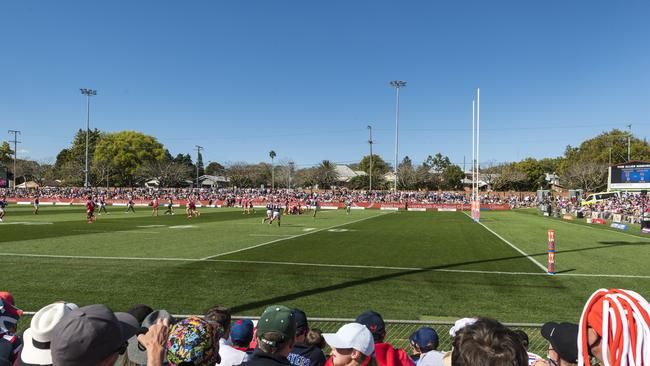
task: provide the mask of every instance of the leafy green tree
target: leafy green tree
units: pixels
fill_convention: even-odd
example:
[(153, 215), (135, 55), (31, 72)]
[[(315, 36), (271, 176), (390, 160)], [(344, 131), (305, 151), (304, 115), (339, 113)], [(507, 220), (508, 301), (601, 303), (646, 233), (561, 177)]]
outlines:
[(10, 145), (7, 141), (3, 141), (1, 145), (0, 146), (0, 163), (8, 164), (13, 158), (14, 151), (11, 149)]
[(418, 187), (416, 173), (415, 169), (413, 167), (411, 159), (406, 155), (398, 168), (399, 176), (399, 181), (400, 189), (405, 189), (410, 190), (419, 188)]
[(164, 146), (157, 141), (155, 137), (150, 136), (134, 131), (123, 131), (104, 135), (97, 145), (95, 151), (94, 157), (96, 162), (106, 161), (110, 162), (111, 171), (114, 172), (113, 181), (116, 186), (134, 186), (136, 183), (136, 174), (138, 169), (144, 164), (148, 162), (164, 160), (166, 156)]
[[(375, 175), (383, 175), (389, 171), (389, 165), (379, 156), (373, 153), (372, 157), (373, 179)], [(370, 155), (365, 155), (361, 160), (358, 165), (359, 170), (361, 170), (369, 174), (370, 164)]]
[(328, 160), (323, 160), (315, 170), (313, 178), (315, 184), (316, 184), (322, 189), (328, 189), (332, 186), (336, 185), (339, 182), (337, 181), (338, 175), (335, 169), (335, 164)]
[(444, 156), (440, 153), (436, 153), (433, 157), (430, 154), (425, 161), (424, 164), (432, 169), (436, 172), (441, 172), (452, 164), (450, 160), (447, 156)]
[[(69, 185), (82, 185), (84, 181), (86, 141), (86, 131), (82, 129), (78, 129), (74, 136), (70, 147), (64, 149), (59, 152), (54, 167), (54, 175)], [(93, 169), (94, 155), (97, 145), (104, 135), (99, 129), (89, 130), (88, 149), (88, 156), (90, 168), (89, 177), (90, 182), (95, 182), (98, 178), (94, 175), (98, 169)]]
[(462, 180), (465, 175), (461, 168), (457, 165), (452, 164), (444, 169), (442, 173), (441, 172), (442, 178), (442, 183), (443, 189), (453, 190), (462, 189), (463, 185)]
[(225, 171), (225, 167), (217, 162), (211, 162), (206, 166), (205, 170), (206, 174), (211, 175), (220, 175), (224, 174)]

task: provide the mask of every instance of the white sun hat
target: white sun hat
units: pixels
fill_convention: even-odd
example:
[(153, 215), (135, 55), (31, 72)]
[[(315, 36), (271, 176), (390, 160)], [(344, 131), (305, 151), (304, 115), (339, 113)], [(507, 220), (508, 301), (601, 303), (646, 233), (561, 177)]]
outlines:
[(21, 353), (21, 365), (51, 365), (52, 361), (50, 348), (51, 336), (52, 331), (56, 324), (67, 314), (79, 306), (71, 303), (58, 302), (46, 306), (35, 313), (31, 320), (30, 327), (24, 332), (23, 339), (23, 349)]
[(333, 348), (346, 349), (354, 349), (368, 356), (372, 355), (374, 351), (374, 341), (371, 333), (366, 326), (358, 323), (349, 323), (344, 325), (335, 333), (326, 333), (322, 334), (326, 342)]

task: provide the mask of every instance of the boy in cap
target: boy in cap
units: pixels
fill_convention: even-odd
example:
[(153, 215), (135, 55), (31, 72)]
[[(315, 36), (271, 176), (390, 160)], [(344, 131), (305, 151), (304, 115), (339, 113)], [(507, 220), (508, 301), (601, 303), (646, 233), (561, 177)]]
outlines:
[(294, 341), (294, 345), (288, 356), (288, 359), (291, 364), (295, 366), (324, 366), (326, 361), (322, 350), (318, 347), (306, 344), (306, 338), (310, 329), (309, 328), (306, 315), (301, 309), (293, 309), (292, 312), (296, 320), (296, 333)]
[(371, 333), (364, 325), (357, 323), (349, 323), (344, 325), (335, 333), (323, 333), (324, 340), (331, 346), (331, 356), (328, 362), (335, 366), (367, 366), (372, 363), (372, 356), (375, 351), (375, 344)]
[(15, 306), (15, 302), (11, 293), (2, 291), (4, 292), (0, 292), (0, 340), (6, 341), (10, 346), (12, 350), (9, 359), (10, 362), (14, 362), (21, 350), (23, 345), (22, 340), (16, 333), (18, 321), (24, 312)]
[(415, 366), (415, 364), (404, 350), (394, 348), (394, 346), (388, 343), (384, 343), (384, 341), (386, 334), (384, 321), (380, 314), (372, 310), (368, 310), (357, 317), (355, 321), (367, 327), (371, 333), (375, 343), (374, 347), (375, 351), (374, 355), (379, 366)]
[(257, 338), (257, 349), (255, 350), (251, 359), (242, 364), (246, 366), (291, 366), (287, 358), (293, 346), (296, 329), (296, 324), (295, 317), (290, 308), (280, 305), (273, 305), (266, 308), (258, 322), (256, 334)]
[(438, 351), (439, 340), (437, 332), (433, 328), (427, 327), (420, 327), (410, 338), (410, 344), (420, 356), (417, 365), (420, 366), (442, 366), (444, 353)]
[(578, 325), (570, 323), (561, 323), (549, 322), (544, 324), (541, 330), (541, 335), (549, 342), (548, 353), (548, 362), (542, 360), (534, 364), (538, 366), (546, 365), (553, 366), (568, 366), (577, 364), (578, 350), (577, 346), (578, 330)]
[(231, 327), (230, 338), (231, 343), (233, 348), (240, 351), (247, 353), (249, 356), (252, 355), (253, 350), (249, 346), (253, 339), (254, 331), (254, 325), (252, 321), (248, 319), (239, 319), (233, 323)]

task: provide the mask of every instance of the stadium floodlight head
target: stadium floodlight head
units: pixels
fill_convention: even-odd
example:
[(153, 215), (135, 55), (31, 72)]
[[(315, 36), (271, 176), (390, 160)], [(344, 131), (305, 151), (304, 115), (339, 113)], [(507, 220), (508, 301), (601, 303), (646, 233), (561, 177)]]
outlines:
[(92, 89), (82, 88), (80, 88), (81, 93), (87, 96), (93, 96), (97, 95), (97, 91)]
[(407, 83), (406, 81), (398, 80), (393, 80), (395, 81), (391, 81), (390, 84), (392, 87), (399, 88), (405, 87)]

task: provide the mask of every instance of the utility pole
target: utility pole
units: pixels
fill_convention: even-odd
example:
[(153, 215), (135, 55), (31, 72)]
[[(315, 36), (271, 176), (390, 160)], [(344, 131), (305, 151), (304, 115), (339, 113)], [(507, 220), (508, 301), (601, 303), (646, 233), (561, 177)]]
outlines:
[(373, 152), (372, 147), (373, 143), (372, 134), (372, 126), (368, 125), (367, 127), (369, 131), (369, 139), (368, 141), (370, 149), (370, 155), (369, 176), (369, 191), (372, 191), (372, 170), (373, 164), (372, 166), (373, 160)]
[(21, 131), (17, 130), (9, 130), (8, 133), (12, 133), (14, 134), (14, 138), (12, 142), (14, 143), (14, 152), (13, 173), (13, 189), (16, 189), (16, 170), (17, 150), (17, 143), (20, 143), (20, 141), (17, 141), (17, 135), (21, 133)]
[(630, 161), (631, 151), (631, 126), (633, 125), (629, 124), (627, 125), (628, 131), (628, 148), (627, 159), (628, 163)]
[(197, 152), (196, 171), (196, 183), (197, 191), (199, 188), (199, 157), (203, 148), (202, 146), (196, 145), (195, 145)]

